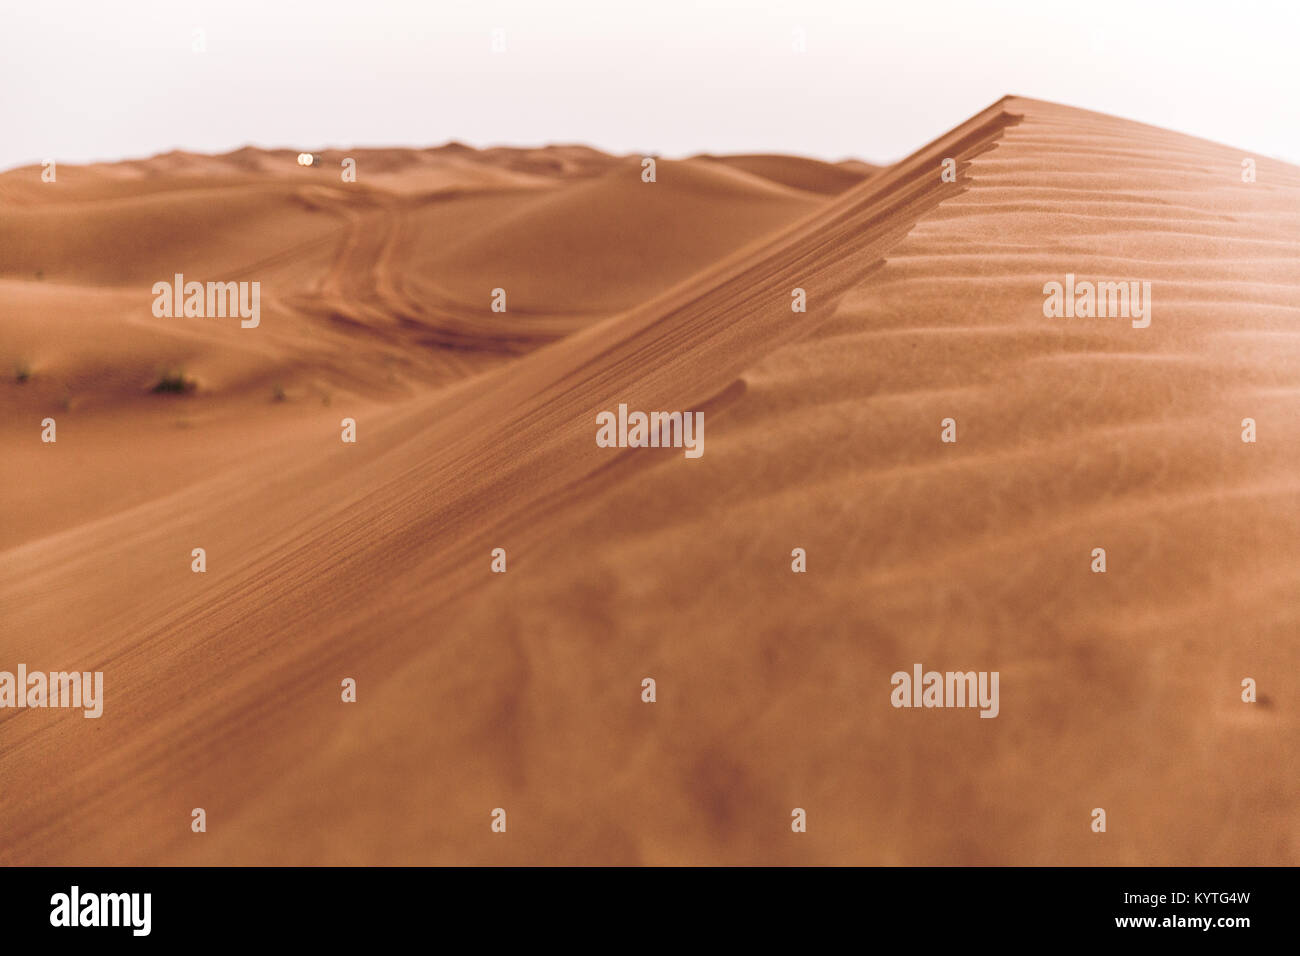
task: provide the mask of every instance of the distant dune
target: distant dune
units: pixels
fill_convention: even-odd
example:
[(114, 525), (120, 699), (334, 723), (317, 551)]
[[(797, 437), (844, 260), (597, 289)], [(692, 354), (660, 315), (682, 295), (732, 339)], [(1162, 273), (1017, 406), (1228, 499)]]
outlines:
[(873, 174), (877, 168), (856, 160), (834, 165), (810, 159), (775, 155), (736, 155), (716, 157), (706, 156), (701, 157), (798, 189), (830, 195), (836, 195), (857, 184), (867, 175)]
[[(0, 864), (1295, 864), (1300, 862), (1300, 434), (1300, 168), (1257, 158), (1257, 181), (1242, 182), (1243, 151), (1094, 113), (1009, 96), (891, 167), (767, 155), (658, 160), (655, 183), (643, 183), (641, 160), (579, 147), (328, 151), (307, 169), (286, 149), (60, 168), (52, 185), (33, 166), (0, 174), (0, 484), (0, 669), (103, 670), (105, 713), (0, 708)], [(913, 666), (1001, 672), (1001, 713), (892, 708), (890, 675)], [(705, 451), (597, 448), (595, 415), (618, 406), (705, 411)], [(1123, 318), (1045, 317), (1043, 284), (1069, 276), (1151, 282), (1149, 328)], [(198, 281), (260, 282), (261, 319), (155, 317), (151, 287), (179, 273)], [(807, 834), (790, 833), (793, 807), (808, 810)], [(492, 549), (507, 550), (508, 573), (490, 573)], [(193, 807), (207, 810), (208, 833), (190, 832)], [(507, 834), (488, 829), (496, 807), (509, 811)], [(1258, 703), (1240, 701), (1244, 677), (1258, 681)], [(343, 417), (357, 422), (357, 443), (339, 441)], [(191, 549), (206, 549), (207, 573), (191, 572)], [(57, 443), (40, 442), (44, 418), (57, 419)], [(357, 680), (357, 704), (340, 702), (345, 677)], [(357, 182), (340, 181), (343, 158), (357, 159)], [(807, 573), (791, 573), (792, 549), (807, 551)], [(642, 678), (657, 680), (657, 702), (641, 702)], [(1106, 834), (1089, 829), (1095, 807), (1108, 813)]]

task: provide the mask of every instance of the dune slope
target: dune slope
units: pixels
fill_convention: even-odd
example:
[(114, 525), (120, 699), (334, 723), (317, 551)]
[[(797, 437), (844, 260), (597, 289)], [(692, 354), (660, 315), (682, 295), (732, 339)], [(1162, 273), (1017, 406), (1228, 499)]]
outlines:
[[(52, 710), (0, 711), (0, 863), (1296, 863), (1300, 853), (1296, 810), (1300, 445), (1300, 169), (1260, 160), (1258, 183), (1241, 183), (1239, 151), (1109, 117), (1008, 97), (911, 156), (821, 203), (801, 199), (776, 220), (734, 230), (697, 272), (668, 265), (629, 309), (610, 291), (609, 316), (554, 329), (551, 343), (448, 378), (412, 372), (399, 396), (359, 387), (280, 419), (236, 402), (193, 427), (212, 464), (203, 474), (177, 474), (153, 494), (66, 520), (13, 537), (0, 555), (0, 665), (104, 670), (105, 718)], [(410, 216), (388, 245), (308, 277), (283, 324), (314, 330), (313, 300), (354, 308), (352, 342), (413, 323), (383, 303), (427, 301), (400, 267)], [(705, 411), (705, 455), (595, 447), (595, 414), (623, 402), (634, 408)], [(891, 708), (890, 675), (912, 667), (1001, 672), (1001, 713)], [(1152, 282), (1152, 323), (1043, 316), (1043, 283), (1067, 275)], [(149, 412), (139, 401), (105, 407), (38, 452), (72, 465), (101, 434)], [(566, 193), (541, 192), (524, 214), (534, 231)], [(727, 194), (706, 171), (691, 170), (692, 203)], [(36, 467), (8, 465), (7, 487), (32, 482)], [(1241, 678), (1259, 680), (1259, 703), (1240, 703)], [(357, 418), (358, 443), (339, 442), (343, 415)], [(505, 229), (477, 250), (530, 241)], [(808, 833), (790, 833), (791, 808), (808, 809)], [(494, 807), (509, 811), (507, 835), (489, 832)], [(190, 572), (192, 547), (207, 548), (208, 573)], [(339, 702), (342, 678), (357, 679), (358, 703)], [(1092, 808), (1108, 810), (1108, 833), (1089, 831)], [(207, 810), (208, 833), (189, 832), (193, 807)], [(806, 549), (808, 573), (791, 574), (791, 549)], [(610, 171), (568, 188), (605, 191)], [(508, 573), (489, 572), (496, 547), (508, 551)], [(657, 703), (641, 703), (642, 678), (657, 680)], [(1089, 571), (1095, 547), (1107, 549), (1107, 573)], [(790, 311), (793, 288), (807, 291), (808, 312)], [(1258, 442), (1240, 441), (1244, 417), (1257, 421)], [(957, 443), (939, 441), (946, 417), (956, 420)], [(551, 265), (529, 278), (541, 295)], [(131, 483), (129, 449), (117, 481)]]

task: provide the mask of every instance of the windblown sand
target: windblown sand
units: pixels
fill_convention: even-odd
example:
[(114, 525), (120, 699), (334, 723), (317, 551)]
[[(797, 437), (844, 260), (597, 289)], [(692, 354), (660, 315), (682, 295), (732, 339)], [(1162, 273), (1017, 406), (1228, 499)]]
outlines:
[[(641, 162), (579, 147), (350, 151), (303, 170), (287, 150), (60, 168), (52, 185), (33, 167), (0, 175), (0, 486), (0, 669), (103, 670), (104, 717), (68, 710), (0, 709), (0, 863), (15, 864), (841, 864), (1297, 864), (1300, 855), (1300, 169), (1257, 157), (1257, 183), (1241, 182), (1243, 151), (1076, 109), (1009, 97), (891, 168), (758, 155), (658, 162), (656, 183), (641, 182)], [(634, 408), (705, 411), (705, 453), (596, 447), (595, 414), (623, 402)], [(1152, 323), (1043, 317), (1043, 283), (1066, 275), (1152, 282)], [(925, 667), (1001, 672), (1000, 714), (891, 707), (890, 674)], [(152, 316), (151, 285), (173, 277), (262, 282), (262, 322)], [(190, 395), (151, 392), (164, 370), (180, 370), (197, 385)], [(342, 156), (357, 158), (358, 182), (339, 181)], [(357, 420), (357, 444), (340, 442), (341, 418)], [(44, 417), (57, 419), (57, 444), (39, 441)], [(808, 313), (791, 313), (792, 288), (807, 290)], [(791, 549), (807, 550), (807, 574), (791, 573)], [(808, 832), (791, 833), (793, 807), (807, 809)], [(508, 551), (508, 573), (489, 572), (496, 547)], [(357, 703), (340, 701), (342, 678), (357, 680)], [(1090, 571), (1093, 548), (1107, 549), (1107, 573)], [(207, 549), (207, 573), (190, 571), (194, 547)], [(958, 442), (939, 441), (945, 417), (957, 420)], [(489, 309), (495, 287), (508, 290), (508, 312)], [(194, 807), (206, 809), (207, 833), (190, 832)], [(641, 702), (642, 678), (657, 680), (657, 702)], [(496, 807), (509, 813), (505, 835), (489, 830)], [(943, 158), (958, 160), (957, 182), (940, 180)], [(1240, 700), (1245, 677), (1258, 681), (1258, 702)], [(1107, 832), (1091, 831), (1092, 809), (1106, 809)], [(1245, 417), (1257, 421), (1258, 442), (1240, 440)]]

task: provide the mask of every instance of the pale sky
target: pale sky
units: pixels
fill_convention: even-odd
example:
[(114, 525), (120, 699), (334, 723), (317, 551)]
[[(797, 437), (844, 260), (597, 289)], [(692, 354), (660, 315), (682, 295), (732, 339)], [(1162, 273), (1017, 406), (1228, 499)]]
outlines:
[[(4, 0), (0, 16), (0, 170), (51, 158), (68, 163), (141, 157), (176, 148), (220, 153), (248, 144), (299, 149), (391, 145), (428, 146), (455, 139), (477, 146), (582, 143), (618, 153), (774, 152), (885, 162), (902, 157), (1009, 92), (1061, 102), (1202, 136), (1256, 154), (1300, 162), (1300, 0), (1080, 0), (803, 0), (641, 0), (121, 0)], [(492, 52), (493, 30), (504, 30), (506, 51)], [(807, 52), (795, 53), (796, 31), (803, 31)]]

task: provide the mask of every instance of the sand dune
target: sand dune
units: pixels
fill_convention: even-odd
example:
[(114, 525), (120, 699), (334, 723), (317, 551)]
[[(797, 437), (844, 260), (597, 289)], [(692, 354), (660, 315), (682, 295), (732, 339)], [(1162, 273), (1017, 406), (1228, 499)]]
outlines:
[(704, 156), (700, 157), (768, 179), (774, 182), (811, 192), (836, 195), (855, 185), (876, 172), (877, 168), (858, 161), (834, 164), (806, 158), (756, 154), (754, 155)]
[(415, 280), (430, 274), (462, 302), (487, 301), (494, 286), (508, 289), (511, 308), (527, 313), (609, 315), (638, 304), (733, 250), (796, 219), (818, 206), (820, 199), (725, 165), (699, 161), (658, 161), (656, 183), (642, 183), (640, 162), (633, 158), (596, 180), (546, 195), (453, 244), (428, 262), (415, 260)]
[[(639, 161), (580, 149), (393, 151), (349, 186), (274, 153), (165, 158), (32, 190), (33, 169), (0, 175), (0, 357), (24, 375), (4, 386), (0, 600), (0, 666), (105, 671), (105, 717), (64, 710), (0, 710), (0, 863), (938, 863), (1295, 864), (1300, 858), (1297, 690), (1300, 564), (1300, 169), (1258, 158), (1258, 182), (1241, 182), (1242, 151), (1097, 114), (1010, 96), (895, 165), (876, 170), (762, 156), (661, 161), (656, 183), (641, 183)], [(890, 675), (915, 663), (1001, 672), (1001, 714), (891, 708)], [(152, 317), (148, 284), (182, 270), (199, 278), (261, 280), (262, 323)], [(705, 410), (705, 453), (596, 447), (595, 414), (623, 402), (636, 408)], [(1152, 282), (1150, 327), (1117, 318), (1045, 318), (1043, 284), (1066, 276)], [(181, 366), (197, 387), (184, 396), (149, 390), (162, 368)], [(808, 809), (808, 833), (790, 833), (791, 807)], [(1259, 703), (1240, 702), (1241, 678), (1259, 681)], [(44, 416), (58, 419), (58, 443), (38, 441)], [(1092, 808), (1107, 808), (1108, 833), (1089, 831)], [(357, 420), (358, 443), (340, 442), (341, 417)], [(494, 807), (508, 809), (508, 833), (489, 832)], [(358, 703), (340, 703), (342, 678), (357, 679)], [(191, 808), (206, 808), (208, 833), (190, 832)], [(1107, 574), (1089, 571), (1092, 548), (1107, 549)], [(657, 703), (641, 703), (641, 678), (658, 681)], [(193, 547), (207, 549), (208, 572), (190, 572)], [(508, 573), (489, 572), (495, 547), (507, 549)], [(790, 572), (794, 547), (807, 549), (808, 573)], [(496, 286), (509, 293), (508, 312), (489, 310)], [(945, 417), (957, 420), (958, 442), (939, 441)], [(807, 290), (807, 313), (790, 311), (793, 288)], [(1257, 421), (1259, 441), (1240, 441), (1245, 417)]]

